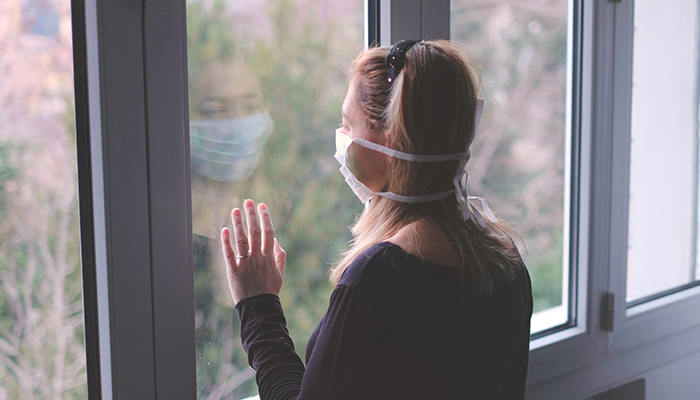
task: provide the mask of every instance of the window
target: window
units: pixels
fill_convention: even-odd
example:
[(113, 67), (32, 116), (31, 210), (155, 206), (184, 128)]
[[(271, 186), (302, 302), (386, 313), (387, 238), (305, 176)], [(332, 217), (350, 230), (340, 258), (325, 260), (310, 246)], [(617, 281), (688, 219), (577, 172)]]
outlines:
[(87, 399), (87, 384), (83, 313), (73, 92), (73, 65), (70, 1), (46, 2), (11, 0), (0, 3), (0, 285), (0, 399), (58, 398)]
[(534, 305), (532, 332), (536, 333), (565, 323), (575, 316), (569, 316), (571, 264), (570, 257), (572, 201), (572, 139), (572, 54), (573, 50), (571, 0), (558, 0), (534, 4), (528, 1), (514, 0), (485, 3), (471, 0), (451, 0), (450, 39), (461, 43), (475, 60), (475, 66), (480, 66), (481, 89), (480, 96), (486, 99), (485, 115), (473, 146), (470, 164), (470, 191), (485, 196), (500, 217), (514, 224), (526, 239), (528, 251), (522, 254), (532, 278)]
[(627, 300), (632, 306), (693, 285), (700, 277), (697, 266), (698, 256), (698, 139), (698, 40), (697, 1), (688, 0), (669, 4), (652, 1), (636, 3), (634, 9), (634, 43), (632, 89), (630, 193), (629, 206), (629, 251), (627, 269)]
[(287, 268), (281, 298), (290, 332), (299, 355), (303, 358), (307, 340), (326, 309), (332, 288), (326, 272), (350, 238), (348, 227), (362, 207), (345, 183), (334, 158), (334, 130), (340, 122), (340, 109), (347, 90), (346, 71), (354, 57), (364, 48), (364, 5), (355, 1), (329, 1), (322, 4), (306, 1), (276, 2), (195, 1), (187, 3), (187, 31), (189, 80), (191, 177), (196, 309), (197, 389), (199, 398), (241, 398), (256, 394), (255, 372), (250, 368), (238, 335), (240, 329), (226, 278), (219, 237), (220, 228), (231, 225), (231, 209), (242, 205), (247, 198), (266, 203), (271, 210), (279, 242), (288, 252)]
[[(686, 331), (700, 324), (700, 300), (695, 263), (697, 255), (697, 198), (698, 62), (697, 3), (685, 2), (672, 5), (653, 2), (624, 2), (615, 6), (613, 111), (612, 164), (611, 172), (610, 275), (609, 291), (614, 294), (614, 325), (608, 339), (608, 349), (619, 352)], [(649, 213), (661, 206), (657, 218)], [(656, 191), (653, 182), (664, 191), (664, 196)]]

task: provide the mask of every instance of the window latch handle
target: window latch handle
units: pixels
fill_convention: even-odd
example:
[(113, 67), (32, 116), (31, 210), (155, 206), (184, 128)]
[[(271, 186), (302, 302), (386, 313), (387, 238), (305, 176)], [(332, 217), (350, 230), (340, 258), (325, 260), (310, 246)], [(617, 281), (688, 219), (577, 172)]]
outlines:
[(604, 292), (601, 307), (601, 328), (605, 331), (612, 332), (614, 328), (614, 320), (615, 302), (615, 298), (614, 293), (610, 292)]

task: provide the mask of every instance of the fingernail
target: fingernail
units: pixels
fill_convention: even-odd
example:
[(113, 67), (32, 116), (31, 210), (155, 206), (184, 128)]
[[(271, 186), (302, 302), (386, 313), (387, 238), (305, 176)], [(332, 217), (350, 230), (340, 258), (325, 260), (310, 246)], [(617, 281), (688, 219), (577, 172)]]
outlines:
[(235, 208), (233, 211), (234, 216), (238, 217), (239, 216), (241, 215), (241, 212), (239, 208)]
[(265, 204), (264, 203), (260, 203), (260, 205), (259, 205), (262, 210), (267, 210), (267, 208)]
[(245, 205), (249, 207), (254, 205), (254, 203), (251, 199), (247, 199), (245, 202)]

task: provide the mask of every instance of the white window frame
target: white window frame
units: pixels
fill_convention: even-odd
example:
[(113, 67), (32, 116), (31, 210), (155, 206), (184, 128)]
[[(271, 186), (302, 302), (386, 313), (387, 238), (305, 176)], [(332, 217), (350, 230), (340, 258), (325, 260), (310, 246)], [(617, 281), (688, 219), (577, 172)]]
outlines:
[[(81, 202), (81, 236), (84, 276), (89, 388), (91, 399), (192, 399), (196, 397), (193, 266), (192, 254), (185, 1), (149, 2), (142, 0), (73, 0), (76, 102)], [(700, 295), (695, 288), (626, 310), (626, 286), (627, 212), (629, 181), (629, 130), (631, 58), (632, 1), (580, 0), (576, 22), (581, 24), (581, 46), (572, 63), (579, 67), (572, 104), (577, 114), (570, 132), (579, 135), (578, 182), (571, 182), (578, 190), (577, 240), (574, 297), (577, 316), (575, 326), (531, 341), (527, 398), (579, 398), (593, 389), (590, 385), (612, 384), (700, 348)], [(403, 38), (449, 39), (450, 0), (375, 0), (380, 5), (379, 26), (380, 43), (385, 46)], [(601, 324), (607, 292), (616, 295), (612, 333), (603, 329)]]
[(671, 334), (700, 325), (700, 285), (682, 291), (631, 307), (627, 303), (627, 271), (630, 182), (630, 158), (632, 99), (634, 8), (634, 0), (625, 0), (615, 6), (615, 13), (613, 97), (613, 112), (618, 118), (613, 121), (613, 139), (611, 145), (613, 150), (611, 208), (613, 217), (610, 221), (610, 290), (615, 296), (614, 330), (609, 334), (608, 352), (620, 352), (658, 339)]
[[(574, 349), (576, 358), (580, 355), (574, 342), (561, 341), (549, 346), (559, 347), (548, 358), (535, 350), (531, 352), (530, 371), (543, 371), (547, 378), (529, 375), (526, 399), (582, 399), (608, 387), (641, 375), (648, 370), (672, 361), (700, 349), (700, 293), (696, 287), (627, 309), (626, 299), (627, 273), (629, 183), (632, 74), (633, 0), (584, 1), (584, 29), (582, 89), (582, 171), (588, 170), (590, 182), (582, 172), (581, 188), (589, 187), (590, 203), (588, 222), (589, 259), (587, 264), (589, 271), (587, 334), (599, 345), (595, 362), (582, 362), (577, 368), (559, 371), (561, 359), (569, 359), (568, 351)], [(585, 152), (587, 144), (592, 152), (587, 166)], [(612, 321), (612, 325), (603, 330), (603, 319)], [(609, 308), (606, 299), (615, 299)], [(586, 292), (585, 286), (580, 286), (581, 292)]]

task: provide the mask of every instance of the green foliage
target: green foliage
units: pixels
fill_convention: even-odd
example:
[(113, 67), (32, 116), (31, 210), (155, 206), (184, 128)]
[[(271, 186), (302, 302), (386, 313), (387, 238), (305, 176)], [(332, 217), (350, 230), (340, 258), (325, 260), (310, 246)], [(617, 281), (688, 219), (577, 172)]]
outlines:
[(201, 64), (214, 60), (227, 60), (233, 57), (236, 47), (235, 41), (231, 33), (235, 21), (226, 8), (225, 2), (221, 0), (216, 0), (209, 5), (202, 2), (187, 2), (187, 35), (188, 69), (191, 76), (196, 73)]
[(545, 248), (536, 256), (529, 259), (527, 265), (532, 281), (532, 287), (534, 303), (534, 312), (542, 311), (562, 304), (562, 278), (563, 246), (562, 242), (563, 234), (562, 230), (555, 230), (551, 232), (542, 232), (545, 236), (553, 238), (553, 243)]
[[(41, 140), (31, 139), (33, 135), (15, 135), (12, 141), (0, 141), (0, 278), (4, 290), (0, 291), (0, 336), (7, 345), (3, 349), (3, 366), (0, 370), (0, 390), (10, 398), (38, 398), (87, 399), (84, 359), (84, 332), (82, 322), (82, 314), (79, 225), (75, 186), (70, 184), (52, 186), (50, 182), (36, 175), (32, 168), (37, 161), (42, 161), (54, 152), (59, 155), (75, 155), (74, 111), (72, 98), (67, 96), (65, 113), (57, 118), (64, 124), (38, 124), (43, 128)], [(76, 172), (74, 157), (59, 158), (50, 160), (59, 177), (70, 177), (69, 171)], [(25, 129), (35, 129), (32, 118), (53, 118), (42, 115), (34, 117), (27, 113)]]
[(11, 153), (18, 147), (11, 142), (7, 141), (0, 141), (0, 221), (7, 216), (6, 195), (6, 184), (10, 181), (17, 178), (19, 172), (17, 167), (11, 163)]

